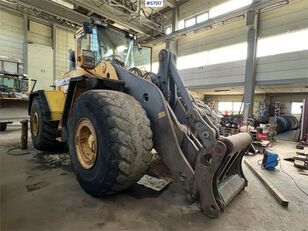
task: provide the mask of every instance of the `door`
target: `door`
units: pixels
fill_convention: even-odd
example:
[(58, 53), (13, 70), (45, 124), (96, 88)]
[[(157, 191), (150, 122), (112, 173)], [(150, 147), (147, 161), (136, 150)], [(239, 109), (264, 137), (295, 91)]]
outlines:
[(52, 47), (38, 44), (28, 44), (28, 74), (31, 79), (36, 79), (37, 81), (36, 85), (34, 89), (34, 90), (49, 89), (53, 89), (49, 86), (53, 85), (53, 51)]

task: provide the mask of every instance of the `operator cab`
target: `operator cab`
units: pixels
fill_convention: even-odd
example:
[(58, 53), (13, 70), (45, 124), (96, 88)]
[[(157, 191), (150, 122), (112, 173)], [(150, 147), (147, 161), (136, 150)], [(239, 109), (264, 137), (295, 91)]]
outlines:
[(111, 61), (119, 65), (124, 66), (129, 68), (134, 66), (134, 58), (133, 52), (135, 36), (127, 32), (111, 26), (107, 26), (103, 25), (85, 23), (83, 27), (76, 34), (77, 44), (75, 58), (77, 62), (77, 66), (86, 69), (93, 69), (96, 65), (102, 61)]

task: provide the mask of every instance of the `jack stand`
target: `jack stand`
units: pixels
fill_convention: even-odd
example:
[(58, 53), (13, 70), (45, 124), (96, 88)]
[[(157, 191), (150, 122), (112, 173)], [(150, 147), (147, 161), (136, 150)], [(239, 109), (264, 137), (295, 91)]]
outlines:
[(21, 141), (21, 148), (22, 150), (26, 150), (27, 149), (28, 139), (28, 120), (22, 120), (21, 122), (22, 126)]

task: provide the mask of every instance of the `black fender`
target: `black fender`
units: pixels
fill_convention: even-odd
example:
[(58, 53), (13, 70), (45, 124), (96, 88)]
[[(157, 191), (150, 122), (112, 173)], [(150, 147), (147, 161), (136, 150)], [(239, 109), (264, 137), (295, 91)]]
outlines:
[[(94, 89), (105, 89), (119, 91), (124, 91), (125, 87), (125, 81), (121, 80), (108, 79), (106, 78), (96, 76), (89, 74), (84, 75), (79, 77), (75, 77), (70, 79), (66, 97), (65, 100), (63, 112), (61, 121), (62, 129), (62, 141), (66, 141), (67, 139), (67, 125), (69, 117), (70, 112), (76, 99), (77, 99), (79, 95), (77, 94), (80, 94), (86, 91)], [(79, 91), (75, 90), (79, 87)]]

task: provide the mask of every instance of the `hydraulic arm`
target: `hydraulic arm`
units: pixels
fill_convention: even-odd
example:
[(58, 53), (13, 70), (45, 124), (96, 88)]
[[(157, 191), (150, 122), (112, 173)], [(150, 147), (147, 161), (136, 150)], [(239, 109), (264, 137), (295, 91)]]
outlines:
[(247, 133), (242, 133), (228, 137), (220, 137), (218, 130), (214, 123), (215, 119), (209, 114), (209, 110), (205, 105), (201, 106), (197, 104), (195, 100), (185, 87), (177, 71), (175, 64), (176, 56), (171, 52), (167, 50), (162, 50), (159, 55), (159, 60), (160, 64), (157, 78), (153, 80), (154, 84), (138, 77), (122, 68), (115, 65), (118, 74), (120, 79), (125, 81), (125, 86), (127, 93), (135, 97), (142, 105), (145, 109), (151, 122), (151, 126), (154, 134), (154, 147), (158, 152), (161, 157), (176, 177), (183, 185), (187, 193), (187, 198), (191, 201), (200, 201), (202, 210), (208, 217), (218, 217), (220, 213), (235, 196), (248, 184), (242, 170), (242, 159), (252, 140), (251, 136)]

